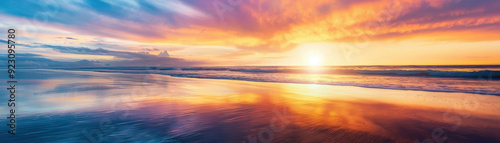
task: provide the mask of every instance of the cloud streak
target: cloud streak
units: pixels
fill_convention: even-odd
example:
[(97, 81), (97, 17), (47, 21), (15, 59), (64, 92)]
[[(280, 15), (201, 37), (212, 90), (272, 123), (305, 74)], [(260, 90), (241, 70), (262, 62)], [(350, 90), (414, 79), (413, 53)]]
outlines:
[[(242, 1), (210, 0), (180, 0), (164, 1), (152, 0), (140, 1), (132, 0), (124, 1), (97, 0), (93, 1), (53, 1), (49, 4), (40, 3), (36, 1), (23, 1), (24, 5), (14, 8), (8, 6), (21, 2), (7, 1), (2, 7), (1, 15), (12, 19), (32, 19), (34, 15), (48, 11), (54, 12), (54, 16), (49, 15), (44, 19), (36, 18), (34, 23), (47, 22), (38, 25), (40, 29), (48, 28), (55, 29), (69, 33), (76, 33), (90, 37), (100, 37), (140, 43), (165, 44), (191, 46), (224, 46), (236, 49), (235, 53), (257, 53), (261, 54), (280, 53), (294, 49), (297, 45), (318, 42), (351, 43), (362, 41), (373, 41), (402, 40), (414, 38), (422, 38), (427, 40), (478, 41), (498, 40), (500, 29), (500, 3), (495, 0), (324, 0), (311, 1), (291, 0), (264, 0)], [(112, 56), (118, 59), (139, 60), (147, 61), (162, 60), (172, 62), (187, 62), (184, 60), (162, 56), (155, 56), (134, 52), (112, 51), (105, 48), (91, 48), (56, 46), (48, 44), (41, 47), (50, 48), (62, 53)], [(61, 31), (58, 36), (77, 41), (84, 38), (61, 35)], [(41, 30), (42, 34), (50, 35), (56, 33)]]
[[(484, 26), (498, 27), (500, 13), (497, 9), (500, 4), (493, 0), (367, 0), (305, 1), (285, 0), (271, 1), (264, 0), (252, 1), (246, 1), (236, 4), (218, 0), (163, 1), (150, 0), (146, 1), (103, 1), (97, 0), (70, 4), (59, 2), (61, 8), (56, 17), (52, 18), (48, 21), (66, 25), (72, 30), (116, 38), (149, 42), (157, 42), (164, 41), (172, 43), (198, 41), (205, 44), (242, 45), (248, 46), (250, 42), (256, 45), (263, 45), (270, 42), (275, 38), (284, 35), (290, 35), (289, 44), (304, 36), (313, 36), (310, 41), (329, 39), (342, 39), (364, 31), (366, 35), (376, 30), (372, 28), (366, 28), (369, 23), (378, 22), (385, 22), (389, 24), (380, 26), (379, 34), (372, 35), (375, 37), (389, 33), (398, 33), (409, 35), (417, 32), (447, 29), (448, 30), (461, 30), (465, 28)], [(28, 12), (21, 12), (15, 9), (5, 8), (4, 13), (23, 17), (40, 10), (35, 8), (33, 2), (29, 1)], [(224, 4), (223, 11), (224, 20), (219, 19), (217, 11), (219, 7), (213, 5), (218, 2)], [(325, 35), (321, 29), (327, 29), (329, 33), (344, 33), (340, 36), (332, 35)], [(207, 29), (212, 32), (196, 35), (203, 29)], [(75, 11), (74, 7), (88, 12)], [(238, 37), (228, 41), (226, 37)], [(335, 29), (343, 29), (351, 32), (345, 32)], [(393, 34), (393, 38), (397, 38), (397, 34)]]
[[(166, 50), (162, 52), (158, 55), (153, 55), (146, 52), (133, 52), (115, 51), (103, 49), (102, 48), (92, 49), (84, 47), (74, 47), (66, 46), (48, 45), (42, 44), (44, 45), (23, 45), (23, 46), (35, 48), (45, 48), (53, 50), (58, 53), (64, 54), (83, 55), (111, 56), (115, 58), (112, 60), (89, 60), (85, 59), (73, 62), (69, 62), (53, 60), (45, 57), (41, 55), (28, 53), (24, 54), (18, 54), (17, 61), (21, 67), (26, 68), (40, 68), (75, 67), (88, 67), (117, 66), (167, 66), (171, 67), (182, 66), (192, 66), (199, 65), (207, 63), (196, 61), (190, 61), (178, 58), (171, 58)], [(7, 63), (6, 61), (2, 63)]]

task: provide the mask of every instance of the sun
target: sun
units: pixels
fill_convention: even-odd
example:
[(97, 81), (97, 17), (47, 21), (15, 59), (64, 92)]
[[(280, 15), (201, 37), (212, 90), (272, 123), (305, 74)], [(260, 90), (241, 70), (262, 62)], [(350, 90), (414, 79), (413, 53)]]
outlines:
[(309, 66), (320, 66), (321, 64), (321, 59), (318, 57), (309, 57), (308, 62), (309, 62)]

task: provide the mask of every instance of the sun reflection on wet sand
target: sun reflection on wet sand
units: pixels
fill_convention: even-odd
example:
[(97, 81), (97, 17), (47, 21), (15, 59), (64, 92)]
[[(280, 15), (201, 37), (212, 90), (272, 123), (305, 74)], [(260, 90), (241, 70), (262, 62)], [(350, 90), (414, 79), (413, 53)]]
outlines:
[[(65, 81), (58, 79), (39, 79), (37, 83), (51, 85), (42, 87), (37, 84), (22, 85), (26, 88), (37, 87), (37, 93), (27, 93), (29, 99), (22, 108), (33, 110), (24, 114), (25, 124), (20, 123), (20, 127), (25, 127), (23, 132), (34, 136), (23, 141), (33, 141), (40, 135), (45, 136), (44, 141), (53, 141), (68, 137), (64, 134), (52, 134), (49, 129), (36, 128), (41, 123), (47, 124), (75, 116), (73, 121), (91, 126), (81, 126), (77, 124), (68, 124), (58, 128), (58, 130), (71, 129), (78, 133), (85, 129), (89, 130), (96, 126), (101, 118), (110, 118), (115, 131), (103, 135), (104, 141), (118, 140), (139, 141), (168, 137), (172, 140), (183, 142), (237, 142), (248, 141), (248, 137), (255, 137), (259, 141), (258, 134), (268, 127), (275, 116), (274, 109), (284, 110), (293, 116), (283, 130), (272, 132), (272, 142), (413, 142), (417, 140), (432, 139), (431, 133), (438, 128), (444, 130), (449, 142), (500, 141), (500, 137), (496, 131), (500, 130), (500, 105), (500, 98), (496, 96), (480, 95), (461, 93), (431, 92), (365, 88), (360, 87), (279, 83), (270, 83), (224, 80), (181, 78), (157, 75), (81, 72), (57, 71), (57, 74), (80, 74), (88, 75), (79, 82)], [(37, 114), (56, 114), (62, 118), (40, 118), (37, 122), (30, 120)], [(87, 140), (83, 134), (71, 134), (73, 140)], [(111, 107), (118, 102), (125, 104), (128, 108), (120, 109)], [(114, 114), (127, 112), (126, 118), (119, 118)], [(135, 137), (134, 133), (147, 134), (147, 137)], [(276, 120), (277, 124), (283, 124), (281, 120)], [(26, 128), (28, 125), (34, 128)]]

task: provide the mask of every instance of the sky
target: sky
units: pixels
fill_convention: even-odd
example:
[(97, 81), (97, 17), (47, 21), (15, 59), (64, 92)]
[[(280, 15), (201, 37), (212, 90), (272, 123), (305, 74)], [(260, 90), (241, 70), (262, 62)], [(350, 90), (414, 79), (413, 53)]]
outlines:
[[(90, 66), (324, 66), (347, 65), (461, 65), (500, 64), (500, 1), (496, 0), (311, 0), (143, 0), (40, 0), (9, 0), (0, 5), (0, 28), (3, 32), (11, 28), (16, 30), (17, 53), (22, 65), (27, 67)], [(4, 43), (7, 38), (0, 38)]]

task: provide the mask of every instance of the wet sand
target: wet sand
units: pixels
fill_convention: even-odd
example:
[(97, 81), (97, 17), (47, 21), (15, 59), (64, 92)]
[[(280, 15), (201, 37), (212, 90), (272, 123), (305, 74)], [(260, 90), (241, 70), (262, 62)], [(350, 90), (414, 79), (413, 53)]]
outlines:
[[(15, 138), (2, 135), (7, 141), (16, 139), (27, 142), (73, 142), (77, 141), (128, 142), (269, 142), (414, 142), (418, 141), (451, 142), (500, 142), (500, 97), (496, 96), (461, 93), (435, 92), (367, 88), (347, 86), (255, 82), (228, 80), (182, 78), (151, 74), (138, 74), (104, 73), (81, 71), (35, 70), (36, 75), (20, 74), (19, 91), (19, 114), (18, 133)], [(1, 111), (8, 110), (2, 105)]]

